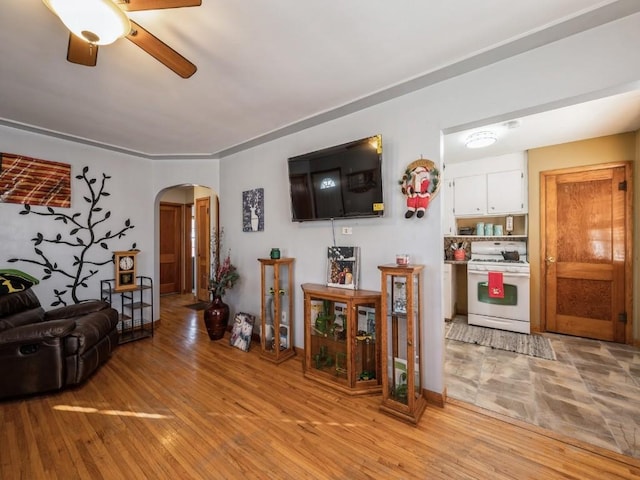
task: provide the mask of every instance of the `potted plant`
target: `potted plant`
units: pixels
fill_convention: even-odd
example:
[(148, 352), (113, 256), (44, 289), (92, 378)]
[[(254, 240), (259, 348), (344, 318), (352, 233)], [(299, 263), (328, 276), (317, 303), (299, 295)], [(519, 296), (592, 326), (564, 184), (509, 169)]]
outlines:
[(229, 318), (229, 306), (223, 302), (222, 298), (225, 294), (227, 290), (232, 288), (236, 284), (240, 277), (236, 267), (231, 263), (230, 256), (230, 248), (225, 256), (221, 261), (219, 253), (222, 247), (223, 228), (218, 231), (214, 230), (212, 237), (212, 275), (209, 282), (209, 289), (212, 295), (212, 302), (204, 312), (204, 319), (209, 337), (213, 340), (221, 339), (223, 337), (227, 327)]

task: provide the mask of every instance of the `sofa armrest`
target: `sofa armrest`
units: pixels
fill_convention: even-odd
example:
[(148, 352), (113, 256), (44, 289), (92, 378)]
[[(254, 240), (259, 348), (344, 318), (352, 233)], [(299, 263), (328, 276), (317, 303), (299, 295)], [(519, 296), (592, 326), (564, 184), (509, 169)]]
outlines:
[(106, 302), (98, 300), (93, 300), (61, 307), (45, 312), (45, 321), (60, 319), (79, 317), (108, 308), (111, 306)]
[(36, 343), (45, 339), (60, 337), (64, 337), (74, 330), (76, 324), (74, 320), (70, 319), (62, 319), (25, 325), (0, 332), (0, 345), (14, 343)]

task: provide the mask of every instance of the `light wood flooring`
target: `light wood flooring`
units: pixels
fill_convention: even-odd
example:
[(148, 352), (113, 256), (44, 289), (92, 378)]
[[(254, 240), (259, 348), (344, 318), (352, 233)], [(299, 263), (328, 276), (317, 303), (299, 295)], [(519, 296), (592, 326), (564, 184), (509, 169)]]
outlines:
[(173, 296), (161, 298), (161, 322), (154, 337), (120, 346), (108, 363), (79, 388), (30, 398), (0, 402), (0, 479), (22, 479), (382, 479), (640, 479), (640, 461), (454, 400), (442, 408), (429, 406), (416, 428), (379, 412), (380, 396), (351, 398), (303, 378), (300, 355), (278, 366), (260, 359), (257, 343), (246, 353), (228, 346), (228, 339), (209, 341), (200, 312), (183, 307), (193, 302), (190, 296)]

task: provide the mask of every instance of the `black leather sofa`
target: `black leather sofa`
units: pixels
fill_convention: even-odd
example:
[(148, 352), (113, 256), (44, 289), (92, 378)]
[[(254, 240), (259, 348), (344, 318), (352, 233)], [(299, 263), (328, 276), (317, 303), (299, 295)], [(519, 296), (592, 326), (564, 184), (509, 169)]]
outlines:
[(0, 399), (55, 390), (82, 383), (101, 365), (107, 361), (118, 344), (118, 312), (103, 301), (90, 301), (67, 306), (45, 312), (33, 290), (29, 288), (25, 290), (0, 296)]

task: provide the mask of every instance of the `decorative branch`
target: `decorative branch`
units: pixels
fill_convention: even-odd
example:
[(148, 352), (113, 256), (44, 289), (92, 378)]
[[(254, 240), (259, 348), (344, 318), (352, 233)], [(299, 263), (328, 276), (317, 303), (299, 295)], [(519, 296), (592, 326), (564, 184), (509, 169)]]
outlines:
[[(88, 281), (100, 271), (90, 266), (99, 267), (113, 262), (113, 254), (106, 257), (90, 258), (95, 250), (94, 246), (99, 246), (105, 250), (109, 250), (108, 241), (114, 239), (120, 239), (125, 236), (128, 231), (134, 228), (129, 218), (125, 220), (124, 226), (115, 231), (98, 232), (98, 227), (111, 218), (111, 211), (105, 211), (98, 205), (101, 199), (110, 195), (105, 189), (107, 180), (111, 177), (103, 173), (99, 185), (97, 179), (88, 177), (89, 167), (85, 166), (80, 174), (74, 178), (83, 182), (89, 193), (82, 198), (88, 205), (88, 211), (83, 215), (80, 211), (71, 215), (57, 211), (50, 207), (42, 211), (32, 210), (30, 205), (25, 205), (20, 215), (34, 215), (51, 218), (55, 221), (61, 221), (64, 225), (72, 227), (63, 238), (63, 233), (58, 233), (52, 238), (47, 238), (39, 231), (32, 240), (37, 258), (10, 258), (8, 263), (21, 262), (28, 263), (42, 267), (44, 275), (41, 280), (46, 280), (56, 275), (67, 278), (69, 282), (64, 286), (70, 289), (69, 293), (74, 303), (80, 303), (79, 288), (88, 288)], [(80, 252), (73, 254), (72, 270), (66, 270), (53, 261), (43, 249), (47, 244), (65, 245)], [(50, 306), (67, 305), (63, 297), (68, 294), (68, 290), (62, 290), (54, 289), (54, 295), (57, 300)], [(131, 249), (135, 249), (137, 244), (133, 243)]]

